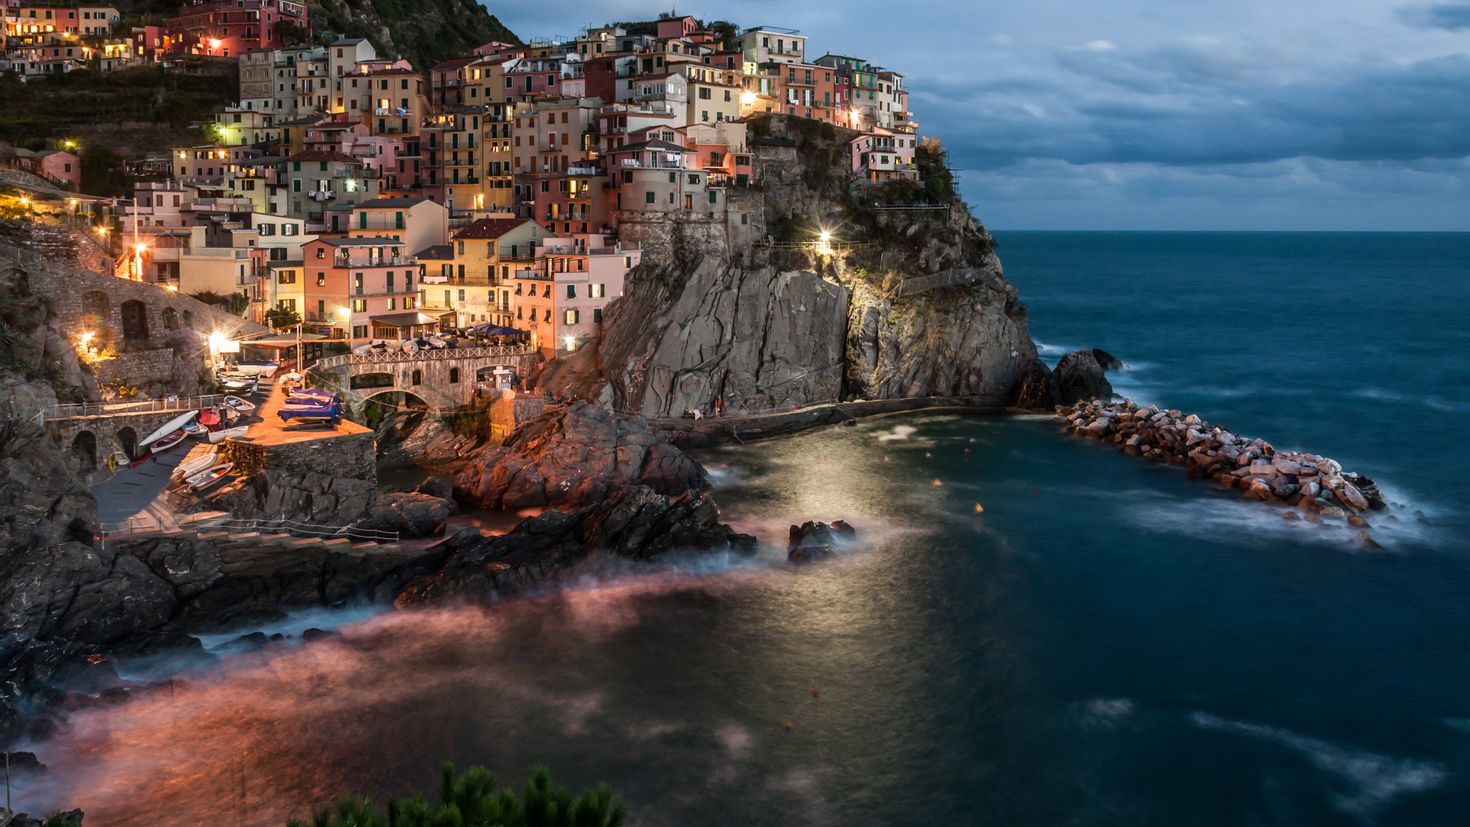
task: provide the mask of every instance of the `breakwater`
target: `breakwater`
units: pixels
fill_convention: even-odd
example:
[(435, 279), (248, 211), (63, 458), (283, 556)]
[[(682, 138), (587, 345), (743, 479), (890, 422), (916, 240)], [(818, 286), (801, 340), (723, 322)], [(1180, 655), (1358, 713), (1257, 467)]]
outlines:
[(1055, 408), (1071, 434), (1112, 443), (1131, 455), (1185, 466), (1191, 477), (1213, 480), (1226, 488), (1240, 490), (1245, 498), (1297, 509), (1287, 513), (1289, 519), (1342, 520), (1361, 528), (1370, 528), (1365, 512), (1388, 509), (1374, 481), (1363, 475), (1344, 471), (1337, 461), (1316, 454), (1277, 450), (1263, 439), (1244, 437), (1192, 415), (1151, 405), (1141, 407), (1130, 400), (1115, 403), (1093, 400)]

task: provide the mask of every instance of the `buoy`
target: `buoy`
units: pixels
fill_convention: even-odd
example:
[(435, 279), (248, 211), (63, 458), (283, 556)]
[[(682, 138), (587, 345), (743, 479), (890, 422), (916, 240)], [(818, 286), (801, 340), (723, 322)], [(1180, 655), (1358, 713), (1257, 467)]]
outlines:
[(781, 725), (784, 730), (790, 731), (795, 728), (795, 724), (790, 720), (782, 720)]
[(935, 479), (931, 483), (932, 487), (936, 489), (942, 487), (943, 484), (941, 480)]
[(980, 514), (984, 512), (983, 506), (979, 503), (975, 503), (974, 508), (974, 513)]

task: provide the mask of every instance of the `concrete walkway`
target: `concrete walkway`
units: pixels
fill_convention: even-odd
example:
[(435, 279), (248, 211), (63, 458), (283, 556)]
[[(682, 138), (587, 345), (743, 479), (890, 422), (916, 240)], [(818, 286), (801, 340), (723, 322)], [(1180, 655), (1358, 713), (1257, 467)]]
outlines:
[(167, 490), (173, 470), (189, 459), (214, 448), (210, 445), (187, 439), (177, 445), (135, 467), (121, 467), (111, 478), (90, 488), (97, 501), (99, 521), (107, 528), (121, 527), (123, 531), (171, 529), (178, 527), (178, 517), (167, 501)]

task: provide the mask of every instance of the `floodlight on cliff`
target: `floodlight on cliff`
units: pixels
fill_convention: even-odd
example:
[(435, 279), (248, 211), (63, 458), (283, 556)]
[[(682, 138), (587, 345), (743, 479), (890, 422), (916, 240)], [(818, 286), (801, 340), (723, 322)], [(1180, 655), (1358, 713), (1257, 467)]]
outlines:
[(819, 235), (816, 250), (820, 255), (830, 255), (833, 253), (832, 240), (832, 233), (828, 230), (822, 230)]
[(90, 352), (91, 343), (95, 337), (95, 333), (91, 331), (82, 331), (79, 337), (79, 343), (81, 350), (85, 353)]
[(19, 198), (22, 208), (28, 208), (30, 204), (30, 199), (29, 195), (23, 194)]

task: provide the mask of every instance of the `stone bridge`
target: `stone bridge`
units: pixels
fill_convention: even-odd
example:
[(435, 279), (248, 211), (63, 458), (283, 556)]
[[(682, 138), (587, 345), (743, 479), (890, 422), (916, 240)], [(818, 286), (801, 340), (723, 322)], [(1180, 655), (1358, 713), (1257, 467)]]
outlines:
[[(138, 455), (137, 442), (183, 412), (192, 408), (161, 406), (157, 409), (135, 410), (104, 410), (98, 406), (61, 406), (46, 414), (44, 421), (45, 430), (62, 452), (70, 470), (90, 485), (111, 476), (107, 468), (107, 457), (119, 452), (132, 460)], [(196, 402), (198, 398), (180, 401)]]
[(340, 391), (359, 403), (387, 393), (399, 392), (412, 396), (434, 411), (461, 407), (471, 402), (477, 389), (493, 381), (496, 367), (510, 368), (518, 378), (525, 377), (542, 360), (537, 348), (526, 345), (448, 348), (411, 353), (397, 352), (376, 352), (325, 357), (310, 369), (318, 384)]

